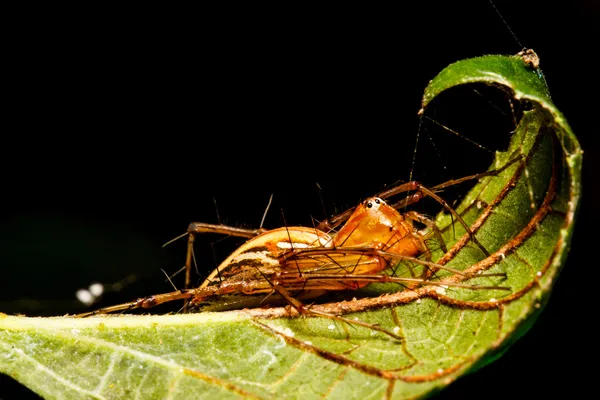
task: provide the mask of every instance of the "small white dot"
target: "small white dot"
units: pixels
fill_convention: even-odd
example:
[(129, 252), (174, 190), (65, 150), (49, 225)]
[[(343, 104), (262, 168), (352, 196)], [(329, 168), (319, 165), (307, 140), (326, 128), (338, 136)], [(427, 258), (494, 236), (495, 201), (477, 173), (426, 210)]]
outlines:
[(281, 333), (290, 337), (294, 337), (294, 333), (290, 328), (286, 327), (280, 331)]
[(393, 328), (393, 333), (396, 334), (398, 334), (400, 330), (400, 327), (396, 326)]
[(416, 300), (416, 303), (419, 304), (421, 303), (421, 299), (420, 298)]
[(443, 374), (444, 372), (445, 371), (441, 368), (437, 370), (438, 375), (439, 374)]
[(495, 302), (498, 301), (494, 298), (490, 298), (489, 301), (491, 302)]
[(539, 277), (543, 276), (542, 275), (542, 272), (540, 271), (539, 271), (535, 274)]
[(90, 305), (94, 302), (94, 297), (88, 290), (84, 289), (81, 289), (76, 292), (76, 298), (82, 303), (86, 305)]
[(88, 290), (94, 297), (98, 297), (102, 295), (104, 291), (104, 286), (100, 283), (95, 283), (91, 285), (90, 286)]
[(336, 327), (332, 324), (333, 325), (329, 325), (328, 328), (330, 330), (334, 330), (335, 328)]

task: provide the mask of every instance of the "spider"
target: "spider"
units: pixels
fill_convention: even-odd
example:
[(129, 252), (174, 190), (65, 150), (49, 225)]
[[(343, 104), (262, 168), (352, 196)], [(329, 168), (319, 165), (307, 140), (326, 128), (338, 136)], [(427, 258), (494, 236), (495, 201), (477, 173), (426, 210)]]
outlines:
[[(314, 298), (332, 291), (360, 289), (373, 282), (389, 282), (418, 285), (440, 285), (479, 289), (511, 290), (500, 286), (482, 286), (431, 279), (439, 269), (469, 278), (473, 277), (456, 269), (431, 262), (430, 253), (426, 240), (433, 234), (443, 251), (448, 251), (439, 230), (432, 220), (414, 211), (399, 213), (398, 208), (415, 203), (428, 196), (442, 205), (465, 229), (471, 240), (485, 256), (490, 256), (462, 218), (436, 193), (449, 186), (488, 176), (497, 175), (522, 157), (517, 157), (498, 169), (453, 180), (428, 188), (415, 181), (393, 187), (314, 227), (289, 226), (272, 229), (245, 229), (223, 225), (194, 222), (187, 227), (188, 244), (186, 260), (186, 288), (172, 292), (147, 296), (130, 302), (107, 307), (77, 315), (82, 317), (140, 308), (151, 308), (163, 303), (182, 299), (193, 306), (212, 298), (228, 295), (266, 295), (277, 294), (300, 314), (324, 317), (378, 330), (399, 339), (395, 334), (377, 326), (327, 313), (315, 311), (304, 305), (300, 299)], [(227, 257), (206, 279), (199, 287), (190, 288), (194, 240), (199, 233), (216, 233), (250, 238), (246, 242)], [(423, 265), (421, 276), (401, 277), (381, 273), (404, 260)], [(413, 192), (408, 197), (390, 205), (385, 199), (406, 192)], [(477, 274), (477, 276), (506, 277), (504, 273)], [(422, 232), (412, 224), (416, 221), (423, 224), (428, 228)], [(425, 260), (417, 257), (425, 254)]]

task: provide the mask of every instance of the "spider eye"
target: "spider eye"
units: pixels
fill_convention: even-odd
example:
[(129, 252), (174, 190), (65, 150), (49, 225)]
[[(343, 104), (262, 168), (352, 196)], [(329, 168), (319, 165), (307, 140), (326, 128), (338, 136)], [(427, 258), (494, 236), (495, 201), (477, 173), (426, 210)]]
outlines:
[(367, 202), (366, 207), (368, 208), (372, 208), (373, 204), (371, 202)]
[(376, 198), (375, 201), (376, 204), (380, 204), (381, 203), (380, 199)]

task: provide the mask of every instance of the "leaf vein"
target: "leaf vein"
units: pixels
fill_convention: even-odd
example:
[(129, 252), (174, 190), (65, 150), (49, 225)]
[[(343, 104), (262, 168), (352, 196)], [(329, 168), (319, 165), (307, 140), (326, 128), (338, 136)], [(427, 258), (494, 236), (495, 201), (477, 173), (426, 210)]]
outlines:
[(112, 373), (117, 362), (121, 359), (122, 355), (118, 353), (113, 353), (110, 358), (110, 363), (107, 369), (103, 375), (95, 390), (92, 392), (95, 393), (100, 394), (107, 383), (109, 378)]
[(15, 346), (8, 346), (9, 348), (4, 344), (0, 343), (0, 347), (1, 346), (6, 350), (11, 351), (16, 354), (20, 357), (27, 360), (36, 366), (36, 370), (41, 371), (45, 373), (58, 382), (67, 387), (77, 392), (99, 399), (105, 399), (105, 397), (93, 392), (91, 392), (81, 387), (76, 385), (70, 381), (65, 379), (44, 365), (34, 358), (29, 355), (22, 349)]

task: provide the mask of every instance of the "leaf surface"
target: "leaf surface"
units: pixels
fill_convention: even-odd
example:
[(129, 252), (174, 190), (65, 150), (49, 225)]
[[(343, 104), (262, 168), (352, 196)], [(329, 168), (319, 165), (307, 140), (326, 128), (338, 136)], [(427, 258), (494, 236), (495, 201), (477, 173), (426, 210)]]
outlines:
[(464, 229), (443, 212), (436, 219), (450, 250), (433, 254), (436, 262), (471, 272), (505, 272), (508, 277), (479, 277), (465, 281), (464, 277), (441, 271), (439, 277), (457, 283), (509, 286), (510, 291), (431, 286), (401, 291), (395, 285), (371, 285), (361, 292), (358, 300), (314, 305), (315, 309), (378, 325), (404, 338), (401, 342), (371, 329), (345, 325), (327, 319), (290, 317), (284, 308), (255, 309), (182, 315), (107, 316), (81, 319), (67, 317), (33, 318), (0, 315), (0, 371), (11, 376), (46, 398), (295, 398), (417, 398), (431, 395), (461, 376), (494, 360), (531, 325), (545, 304), (566, 257), (580, 196), (581, 148), (562, 114), (553, 106), (542, 72), (523, 61), (522, 57), (486, 56), (453, 63), (428, 84), (423, 99), (423, 110), (443, 91), (463, 84), (482, 83), (501, 87), (517, 102), (528, 105), (506, 151), (497, 153), (492, 169), (500, 167), (521, 154), (524, 161), (515, 163), (499, 175), (481, 179), (456, 208), (491, 256), (487, 257), (471, 242)]

